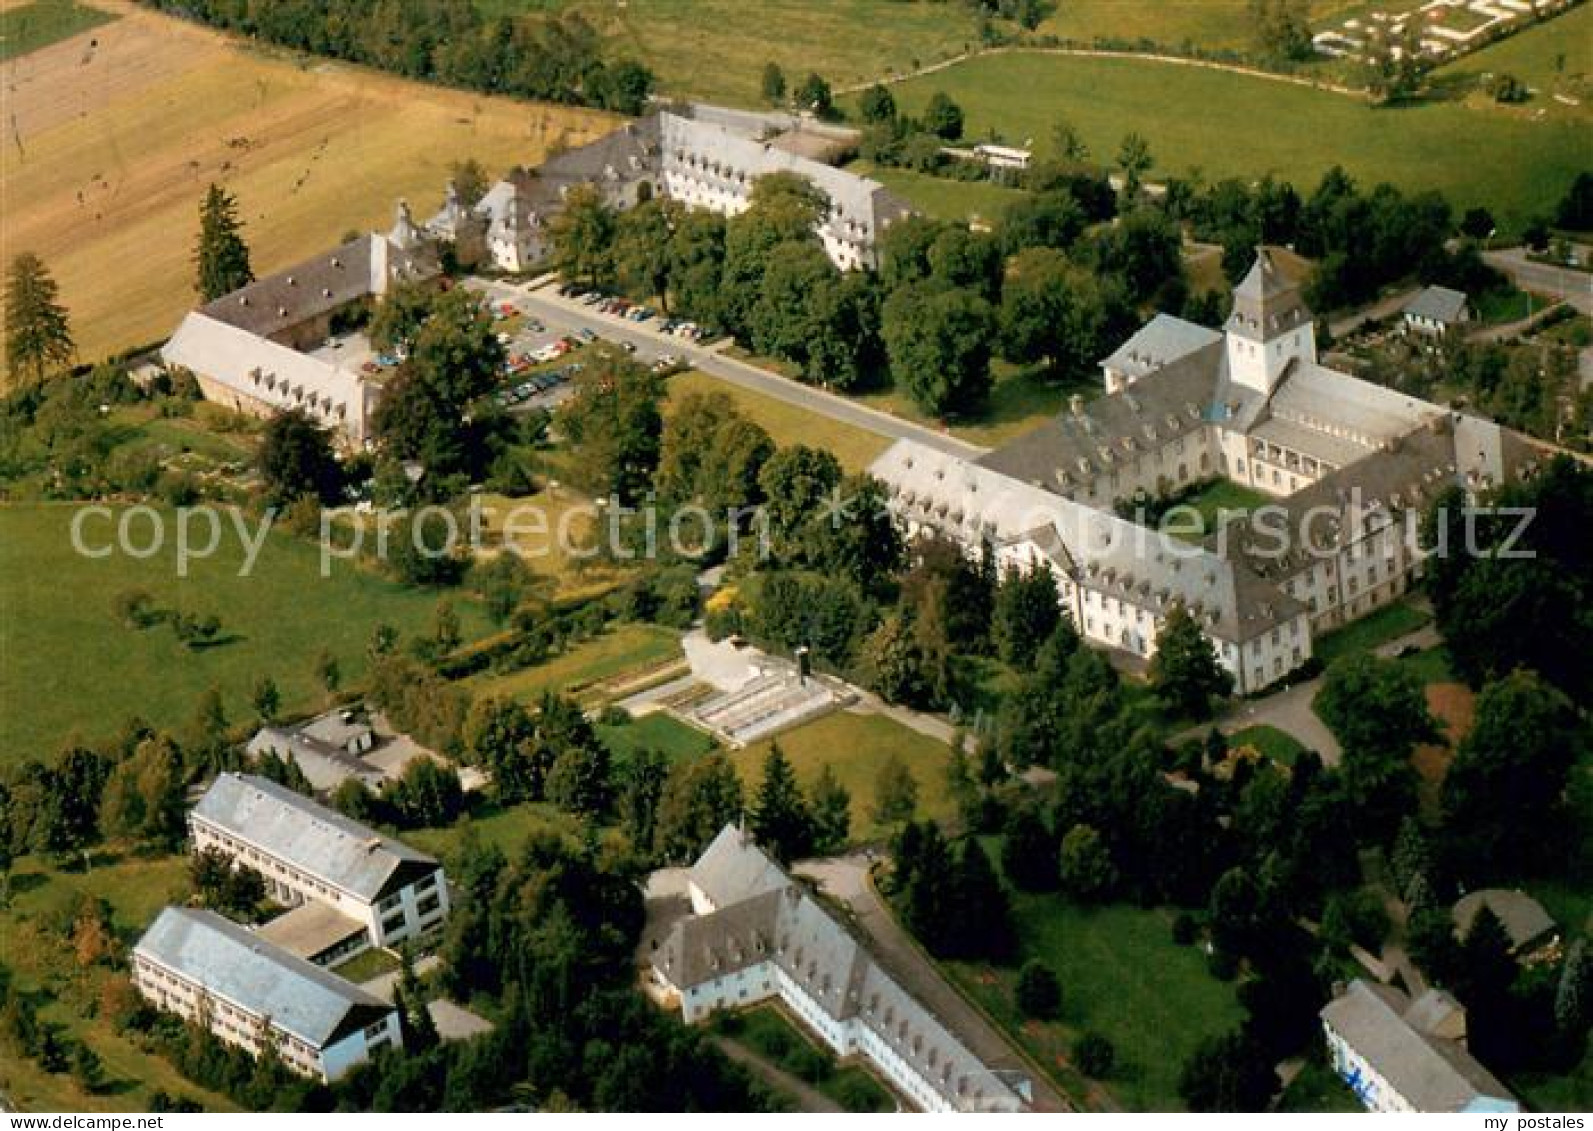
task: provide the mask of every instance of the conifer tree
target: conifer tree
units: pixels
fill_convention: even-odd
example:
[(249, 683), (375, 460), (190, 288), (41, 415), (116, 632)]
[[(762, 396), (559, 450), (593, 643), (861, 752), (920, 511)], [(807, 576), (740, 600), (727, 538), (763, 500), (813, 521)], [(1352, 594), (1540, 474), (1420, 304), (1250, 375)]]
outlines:
[(753, 806), (750, 824), (759, 844), (778, 860), (788, 863), (811, 853), (814, 833), (813, 819), (796, 781), (793, 769), (777, 743), (771, 742), (763, 767), (763, 779)]
[(42, 260), (32, 252), (23, 252), (13, 257), (7, 279), (5, 296), (6, 362), (14, 380), (40, 381), (52, 371), (69, 363), (76, 353), (66, 309), (58, 300), (58, 287)]
[(196, 274), (196, 288), (203, 302), (209, 302), (234, 291), (254, 280), (248, 248), (241, 235), (242, 224), (238, 217), (236, 199), (214, 182), (209, 188), (200, 209), (200, 232), (195, 254)]

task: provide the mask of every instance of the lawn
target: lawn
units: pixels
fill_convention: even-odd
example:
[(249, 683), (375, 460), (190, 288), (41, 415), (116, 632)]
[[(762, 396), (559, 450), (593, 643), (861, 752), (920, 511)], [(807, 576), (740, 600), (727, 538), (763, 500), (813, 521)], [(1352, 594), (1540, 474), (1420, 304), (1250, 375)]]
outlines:
[(96, 1095), (83, 1091), (68, 1075), (47, 1075), (33, 1062), (8, 1057), (0, 1061), (0, 1089), (26, 1111), (148, 1111), (149, 1096), (156, 1090), (195, 1097), (211, 1110), (234, 1110), (229, 1102), (190, 1083), (162, 1058), (144, 1052), (129, 1040), (116, 1035), (107, 1022), (94, 1017), (100, 990), (110, 976), (106, 967), (77, 968), (54, 923), (83, 895), (108, 901), (117, 940), (124, 947), (136, 940), (160, 908), (186, 891), (186, 860), (179, 856), (120, 859), (110, 854), (97, 854), (88, 872), (61, 873), (33, 857), (19, 859), (11, 878), (12, 903), (5, 911), (5, 929), (0, 930), (0, 958), (27, 991), (45, 989), (53, 999), (41, 1011), (42, 1017), (89, 1044), (103, 1061), (107, 1086)]
[(680, 655), (680, 637), (677, 631), (650, 624), (624, 623), (597, 637), (582, 642), (541, 664), (503, 675), (487, 675), (472, 681), (471, 690), (476, 696), (507, 695), (529, 705), (535, 705), (547, 690), (578, 697), (594, 684), (625, 673), (653, 666)]
[(593, 557), (601, 529), (596, 523), (597, 512), (589, 498), (567, 487), (549, 487), (530, 496), (511, 497), (487, 493), (472, 497), (480, 509), (484, 546), (490, 550), (511, 541), (529, 570), (550, 582), (552, 595), (562, 598), (582, 597), (606, 590), (634, 571)]
[(1228, 1031), (1242, 1017), (1232, 986), (1213, 979), (1198, 948), (1177, 946), (1171, 939), (1172, 912), (1119, 905), (1084, 909), (1056, 897), (1016, 895), (1014, 905), (1023, 958), (1040, 958), (1058, 974), (1063, 990), (1062, 1018), (1056, 1022), (1024, 1021), (1012, 1001), (1016, 969), (958, 964), (949, 966), (956, 980), (1046, 1068), (1069, 1094), (1079, 1096), (1088, 1085), (1068, 1063), (1073, 1043), (1083, 1032), (1100, 1032), (1116, 1046), (1116, 1066), (1104, 1084), (1125, 1109), (1140, 1111), (1182, 1110), (1176, 1084), (1182, 1064), (1202, 1039)]
[(1086, 43), (1102, 38), (1124, 41), (1147, 40), (1176, 49), (1187, 42), (1202, 48), (1246, 49), (1255, 45), (1249, 0), (1065, 0), (1041, 23), (1038, 32)]
[(1048, 381), (1032, 368), (1021, 368), (996, 360), (992, 369), (994, 380), (987, 407), (977, 420), (962, 421), (946, 426), (920, 409), (905, 392), (895, 388), (860, 394), (855, 399), (872, 407), (930, 427), (940, 428), (969, 443), (987, 447), (997, 447), (1029, 431), (1064, 408), (1072, 394), (1078, 393), (1089, 398), (1101, 393), (1101, 385), (1093, 374), (1081, 380), (1065, 382)]
[[(348, 561), (334, 560), (323, 578), (317, 546), (277, 531), (267, 536), (248, 576), (238, 576), (248, 558), (228, 511), (220, 520), (222, 535), (216, 556), (189, 564), (188, 577), (177, 576), (175, 516), (162, 510), (167, 529), (163, 549), (144, 560), (119, 551), (96, 559), (72, 549), (71, 526), (78, 508), (67, 505), (0, 506), (0, 762), (50, 756), (73, 733), (89, 740), (107, 737), (135, 714), (160, 727), (178, 727), (192, 717), (199, 697), (208, 687), (219, 687), (230, 720), (247, 720), (250, 687), (265, 674), (278, 684), (285, 713), (314, 706), (321, 698), (313, 663), (323, 647), (336, 657), (346, 685), (362, 676), (373, 626), (386, 621), (406, 636), (425, 630), (439, 601), (434, 593), (405, 588)], [(134, 588), (146, 589), (161, 609), (218, 615), (223, 628), (215, 644), (197, 651), (179, 643), (168, 624), (136, 630), (115, 619), (112, 606), (117, 595)], [(104, 514), (83, 523), (87, 549), (101, 549), (114, 540), (114, 524)], [(487, 622), (473, 601), (455, 600), (467, 640), (483, 634)], [(134, 549), (143, 549), (153, 527), (145, 518), (131, 525)], [(195, 521), (193, 543), (202, 544), (207, 528)], [(255, 537), (259, 520), (243, 516)]]
[(373, 947), (357, 954), (347, 961), (333, 968), (333, 972), (338, 976), (356, 984), (360, 984), (385, 974), (391, 973), (400, 969), (401, 965), (400, 959), (384, 949)]
[(1263, 724), (1242, 729), (1228, 736), (1227, 741), (1230, 749), (1237, 749), (1244, 746), (1252, 747), (1265, 757), (1283, 765), (1292, 766), (1297, 758), (1306, 751), (1304, 745), (1288, 733), (1272, 726)]
[(891, 1093), (871, 1072), (855, 1064), (837, 1069), (833, 1053), (822, 1047), (775, 1005), (766, 1004), (720, 1019), (720, 1028), (727, 1035), (785, 1071), (807, 1082), (849, 1112), (872, 1113), (894, 1111), (897, 1105)]
[(778, 446), (787, 446), (800, 443), (823, 448), (833, 453), (847, 471), (862, 471), (890, 445), (887, 437), (819, 415), (808, 410), (732, 384), (693, 369), (670, 377), (667, 388), (669, 404), (676, 404), (684, 396), (694, 393), (722, 393), (729, 396), (743, 414), (763, 428)]
[(1593, 1052), (1588, 1052), (1572, 1071), (1564, 1075), (1522, 1074), (1511, 1078), (1509, 1082), (1518, 1095), (1525, 1099), (1533, 1112), (1568, 1113), (1585, 1112), (1593, 1107)]
[(1432, 619), (1428, 613), (1402, 599), (1387, 605), (1317, 639), (1313, 645), (1313, 653), (1325, 666), (1344, 656), (1369, 652), (1423, 626)]
[[(948, 747), (884, 716), (840, 711), (781, 734), (774, 738), (793, 766), (798, 782), (807, 789), (827, 763), (851, 796), (853, 842), (867, 842), (883, 838), (890, 830), (877, 824), (872, 817), (876, 782), (881, 768), (894, 752), (904, 759), (918, 784), (918, 815), (945, 822), (954, 816), (955, 807), (946, 787), (945, 770), (951, 754)], [(762, 740), (731, 754), (750, 798), (762, 780), (762, 766), (770, 744)]]
[(1410, 656), (1398, 658), (1396, 662), (1413, 674), (1423, 685), (1454, 682), (1457, 678), (1452, 669), (1447, 650), (1441, 645), (1436, 647), (1424, 649)]
[(848, 166), (848, 171), (877, 180), (931, 217), (951, 221), (980, 221), (991, 223), (999, 220), (1008, 205), (1026, 195), (1020, 190), (986, 181), (961, 181), (899, 168), (877, 166), (865, 161), (857, 161)]
[(598, 729), (600, 735), (618, 762), (624, 763), (639, 750), (650, 749), (662, 754), (671, 763), (688, 760), (709, 752), (715, 743), (706, 733), (688, 725), (663, 712), (654, 712), (622, 725), (599, 724)]
[[(1553, 206), (1585, 163), (1586, 141), (1579, 124), (1561, 119), (1536, 120), (1505, 110), (1439, 100), (1398, 108), (1375, 109), (1353, 97), (1269, 79), (1140, 59), (1066, 57), (1039, 53), (1013, 53), (980, 57), (894, 87), (898, 103), (909, 113), (920, 113), (933, 92), (945, 91), (966, 110), (968, 136), (983, 137), (992, 131), (1014, 143), (1032, 139), (1045, 154), (1056, 118), (1067, 117), (1097, 157), (1112, 161), (1125, 134), (1136, 130), (1148, 140), (1156, 162), (1150, 179), (1200, 168), (1208, 182), (1231, 176), (1255, 177), (1271, 172), (1309, 192), (1332, 165), (1340, 164), (1366, 188), (1385, 179), (1405, 189), (1440, 189), (1457, 209), (1486, 204), (1508, 229)], [(1200, 107), (1199, 114), (1170, 113), (1168, 107)]]
[(0, 11), (0, 62), (5, 62), (109, 22), (117, 17), (113, 14), (67, 0), (35, 0)]
[(1218, 478), (1183, 502), (1185, 506), (1193, 507), (1200, 515), (1202, 530), (1215, 531), (1220, 528), (1224, 514), (1240, 514), (1249, 512), (1276, 501), (1260, 492), (1229, 480)]
[(455, 861), (459, 847), (470, 829), (483, 847), (495, 846), (510, 855), (533, 834), (551, 832), (571, 837), (579, 836), (581, 826), (576, 819), (550, 805), (541, 803), (526, 803), (505, 808), (490, 808), (444, 828), (405, 831), (402, 835), (403, 842), (435, 856), (447, 865)]
[(555, 141), (578, 145), (611, 129), (616, 118), (593, 111), (520, 102), (419, 84), (328, 61), (310, 63), (238, 43), (199, 26), (128, 4), (114, 22), (8, 63), (6, 75), (6, 159), (0, 166), (7, 247), (39, 253), (59, 282), (84, 360), (163, 338), (194, 302), (191, 258), (198, 204), (209, 182), (219, 182), (236, 195), (256, 274), (277, 271), (334, 245), (350, 230), (388, 229), (400, 196), (423, 218), (437, 206), (452, 162), (474, 156), (491, 173), (538, 161)]
[[(888, 0), (756, 0), (625, 0), (562, 0), (556, 6), (584, 14), (618, 54), (637, 58), (654, 70), (666, 95), (753, 107), (762, 105), (761, 76), (766, 62), (779, 63), (792, 87), (814, 70), (836, 86), (861, 83), (953, 56), (977, 44), (974, 9), (964, 4), (899, 3)], [(553, 6), (548, 0), (476, 0), (487, 13), (541, 11)]]
[[(1470, 84), (1489, 74), (1508, 73), (1540, 93), (1526, 104), (1530, 111), (1556, 117), (1588, 117), (1591, 113), (1586, 101), (1590, 88), (1589, 76), (1592, 62), (1587, 46), (1593, 39), (1593, 7), (1583, 4), (1541, 25), (1528, 29), (1438, 69), (1435, 73), (1436, 81)], [(1555, 93), (1581, 100), (1581, 106), (1568, 106), (1553, 99)]]
[(1497, 325), (1519, 321), (1529, 317), (1535, 311), (1540, 311), (1553, 304), (1554, 300), (1532, 294), (1513, 286), (1486, 291), (1475, 298), (1475, 311), (1477, 319), (1485, 325)]

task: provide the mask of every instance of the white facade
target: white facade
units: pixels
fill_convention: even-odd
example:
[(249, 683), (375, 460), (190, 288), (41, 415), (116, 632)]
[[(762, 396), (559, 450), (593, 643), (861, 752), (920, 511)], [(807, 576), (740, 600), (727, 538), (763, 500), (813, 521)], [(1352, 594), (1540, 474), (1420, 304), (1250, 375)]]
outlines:
[(364, 926), (368, 946), (390, 947), (425, 935), (440, 927), (450, 908), (446, 882), (441, 866), (375, 901), (310, 872), (252, 842), (239, 831), (221, 827), (196, 814), (191, 814), (189, 825), (194, 852), (216, 848), (232, 857), (236, 866), (246, 866), (262, 875), (271, 898), (290, 907), (309, 901), (324, 904)]
[(652, 978), (664, 990), (663, 1003), (678, 1005), (687, 1024), (702, 1021), (721, 1009), (740, 1009), (776, 999), (838, 1057), (861, 1056), (901, 1094), (925, 1111), (1018, 1111), (1024, 1103), (1014, 1087), (984, 1066), (967, 1048), (879, 967), (866, 950), (807, 893), (756, 847), (743, 830), (728, 825), (692, 868), (687, 891), (695, 914), (675, 921), (665, 943), (651, 952)]
[(162, 911), (131, 952), (131, 983), (151, 1006), (205, 1026), (218, 1038), (255, 1056), (272, 1049), (287, 1067), (300, 1074), (330, 1082), (385, 1049), (402, 1048), (402, 1033), (396, 1009), (353, 984), (323, 971), (213, 912), (170, 906)]
[(188, 1021), (207, 1019), (210, 1031), (220, 1039), (257, 1057), (269, 1045), (291, 1071), (327, 1082), (335, 1081), (355, 1065), (366, 1062), (382, 1049), (403, 1047), (397, 1011), (322, 1048), (289, 1033), (266, 1017), (203, 986), (180, 971), (142, 955), (135, 955), (130, 963), (131, 979), (138, 992), (155, 1008), (178, 1015)]
[(1361, 980), (1352, 983), (1321, 1011), (1324, 1038), (1330, 1064), (1368, 1110), (1377, 1113), (1513, 1113), (1521, 1110), (1518, 1100), (1467, 1050), (1465, 1009), (1442, 991), (1429, 990), (1413, 1003), (1403, 991)]

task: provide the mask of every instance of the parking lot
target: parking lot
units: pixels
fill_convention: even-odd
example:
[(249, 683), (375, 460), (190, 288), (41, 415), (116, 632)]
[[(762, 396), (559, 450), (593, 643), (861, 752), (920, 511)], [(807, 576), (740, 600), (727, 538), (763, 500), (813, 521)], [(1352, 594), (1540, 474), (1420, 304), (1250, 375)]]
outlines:
[[(512, 411), (554, 407), (570, 395), (570, 379), (582, 369), (581, 350), (605, 339), (598, 330), (531, 300), (521, 288), (489, 280), (471, 279), (465, 285), (482, 294), (500, 328), (499, 335), (509, 357), (503, 386), (497, 395), (498, 403)], [(679, 330), (682, 341), (696, 340), (689, 336), (694, 328), (663, 320), (651, 311), (609, 296), (592, 294), (579, 299), (585, 307), (659, 331), (667, 324)], [(659, 344), (616, 337), (610, 343), (661, 371), (681, 364), (680, 357)]]

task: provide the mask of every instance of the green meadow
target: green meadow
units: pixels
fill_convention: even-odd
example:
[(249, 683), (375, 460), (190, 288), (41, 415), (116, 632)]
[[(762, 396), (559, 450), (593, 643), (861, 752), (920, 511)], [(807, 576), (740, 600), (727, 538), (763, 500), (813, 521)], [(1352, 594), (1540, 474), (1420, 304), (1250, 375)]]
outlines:
[[(406, 636), (426, 630), (439, 600), (435, 594), (404, 587), (345, 561), (332, 560), (330, 576), (321, 577), (318, 547), (282, 532), (268, 534), (248, 576), (239, 576), (248, 552), (225, 516), (216, 555), (190, 564), (186, 578), (178, 575), (171, 511), (159, 511), (168, 525), (163, 550), (143, 559), (119, 552), (97, 559), (74, 552), (70, 534), (76, 505), (10, 505), (0, 511), (0, 762), (50, 756), (72, 734), (90, 740), (107, 736), (135, 714), (158, 726), (175, 727), (192, 717), (199, 697), (209, 686), (220, 688), (228, 717), (237, 723), (250, 717), (249, 690), (258, 677), (270, 675), (281, 691), (284, 711), (306, 710), (318, 704), (321, 691), (314, 678), (315, 659), (324, 647), (337, 658), (345, 685), (357, 680), (365, 668), (365, 651), (375, 625), (386, 621)], [(157, 608), (219, 617), (221, 632), (211, 645), (196, 650), (178, 641), (169, 624), (130, 628), (112, 613), (116, 596), (133, 589), (147, 590)], [(101, 550), (114, 537), (115, 521), (101, 514), (84, 521), (84, 544)], [(467, 640), (486, 631), (486, 619), (472, 603), (455, 601)], [(143, 550), (154, 528), (142, 517), (132, 524), (133, 548)]]
[(1150, 179), (1199, 171), (1208, 180), (1274, 174), (1307, 192), (1337, 163), (1366, 187), (1383, 180), (1407, 190), (1441, 190), (1458, 209), (1485, 204), (1508, 226), (1551, 207), (1589, 161), (1589, 141), (1582, 124), (1551, 115), (1540, 120), (1513, 110), (1442, 100), (1378, 109), (1354, 97), (1278, 80), (1143, 59), (1077, 57), (1029, 52), (989, 54), (894, 87), (899, 105), (917, 114), (936, 91), (945, 91), (966, 110), (968, 138), (995, 136), (1048, 151), (1057, 119), (1071, 121), (1097, 160), (1113, 162), (1123, 136), (1136, 130), (1148, 140), (1155, 162)]

